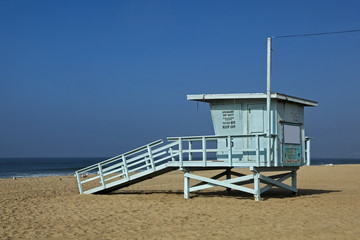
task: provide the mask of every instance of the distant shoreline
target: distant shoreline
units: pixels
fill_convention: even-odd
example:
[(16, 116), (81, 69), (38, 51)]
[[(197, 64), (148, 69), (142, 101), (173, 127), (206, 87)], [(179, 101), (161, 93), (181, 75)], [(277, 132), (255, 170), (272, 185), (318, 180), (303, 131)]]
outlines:
[[(1, 179), (14, 177), (19, 178), (38, 177), (61, 176), (70, 176), (74, 175), (75, 171), (80, 169), (97, 163), (108, 159), (105, 157), (101, 158), (0, 158), (0, 177)], [(311, 162), (311, 166), (343, 165), (356, 164), (360, 164), (360, 159), (323, 158), (312, 158)]]

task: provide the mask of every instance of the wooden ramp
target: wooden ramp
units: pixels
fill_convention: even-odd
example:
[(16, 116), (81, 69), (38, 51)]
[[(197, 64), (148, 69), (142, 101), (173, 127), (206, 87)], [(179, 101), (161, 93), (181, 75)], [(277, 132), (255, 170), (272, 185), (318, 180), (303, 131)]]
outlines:
[(106, 189), (101, 186), (84, 192), (86, 194), (102, 194), (107, 193), (126, 187), (137, 183), (142, 181), (147, 180), (152, 178), (169, 172), (174, 170), (178, 170), (178, 168), (176, 167), (169, 167), (165, 164), (161, 166), (155, 171), (147, 172), (142, 172), (131, 176), (129, 180), (126, 179), (120, 180), (107, 184)]

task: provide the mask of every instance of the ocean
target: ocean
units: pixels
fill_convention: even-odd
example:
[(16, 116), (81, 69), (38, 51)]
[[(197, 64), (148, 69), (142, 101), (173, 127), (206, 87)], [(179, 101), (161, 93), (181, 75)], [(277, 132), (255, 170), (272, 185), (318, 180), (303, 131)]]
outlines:
[[(0, 158), (0, 178), (25, 177), (59, 176), (73, 175), (75, 171), (107, 159), (106, 156), (102, 158), (99, 157), (95, 158)], [(312, 158), (312, 165), (332, 165), (349, 164), (360, 164), (360, 159), (343, 159), (339, 158), (335, 159), (330, 159)]]

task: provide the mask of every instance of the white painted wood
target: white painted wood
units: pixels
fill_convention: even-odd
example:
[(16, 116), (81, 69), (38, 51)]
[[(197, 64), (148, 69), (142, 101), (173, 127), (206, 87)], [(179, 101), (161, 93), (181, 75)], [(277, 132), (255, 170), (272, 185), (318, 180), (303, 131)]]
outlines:
[(184, 197), (185, 199), (189, 199), (190, 197), (190, 185), (189, 181), (190, 181), (189, 177), (184, 174)]
[(254, 195), (255, 201), (259, 201), (261, 200), (260, 179), (259, 181), (260, 174), (256, 172), (254, 174)]
[[(275, 185), (271, 184), (267, 184), (265, 187), (261, 188), (260, 194), (261, 193), (265, 192), (267, 191), (273, 187)], [(283, 176), (277, 180), (275, 181), (279, 182), (282, 182), (291, 177), (291, 175), (292, 174), (288, 173), (284, 176)]]
[[(222, 186), (222, 187), (235, 189), (240, 191), (249, 193), (254, 194), (254, 190), (249, 188), (244, 187), (229, 183), (228, 183), (225, 181), (221, 181), (208, 178), (196, 175), (195, 174), (185, 173), (184, 175), (187, 177), (212, 184), (218, 186)], [(231, 180), (233, 180), (232, 178)]]
[[(251, 175), (247, 175), (242, 177), (234, 178), (221, 181), (224, 183), (231, 183), (229, 184), (235, 183), (239, 183), (254, 179), (254, 177), (252, 173)], [(203, 185), (195, 186), (190, 188), (190, 192), (192, 192), (206, 189), (218, 186), (218, 185), (212, 183), (208, 183)]]
[(282, 188), (287, 189), (293, 192), (297, 192), (297, 189), (291, 186), (289, 186), (285, 184), (272, 179), (263, 175), (259, 174), (259, 178), (264, 181), (271, 184)]

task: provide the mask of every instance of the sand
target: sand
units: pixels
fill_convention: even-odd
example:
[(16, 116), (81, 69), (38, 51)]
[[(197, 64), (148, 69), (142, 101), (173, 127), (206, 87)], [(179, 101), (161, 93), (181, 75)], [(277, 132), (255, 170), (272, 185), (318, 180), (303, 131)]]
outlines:
[(253, 201), (253, 196), (235, 191), (227, 195), (224, 188), (215, 188), (191, 194), (191, 199), (187, 200), (183, 198), (183, 181), (182, 172), (175, 171), (129, 187), (108, 195), (79, 195), (76, 180), (73, 176), (12, 179), (0, 179), (0, 239), (359, 239), (360, 231), (360, 165), (338, 165), (336, 166), (320, 166), (302, 167), (298, 173), (299, 196), (295, 197), (285, 190), (274, 189), (263, 195), (263, 200), (259, 202)]

